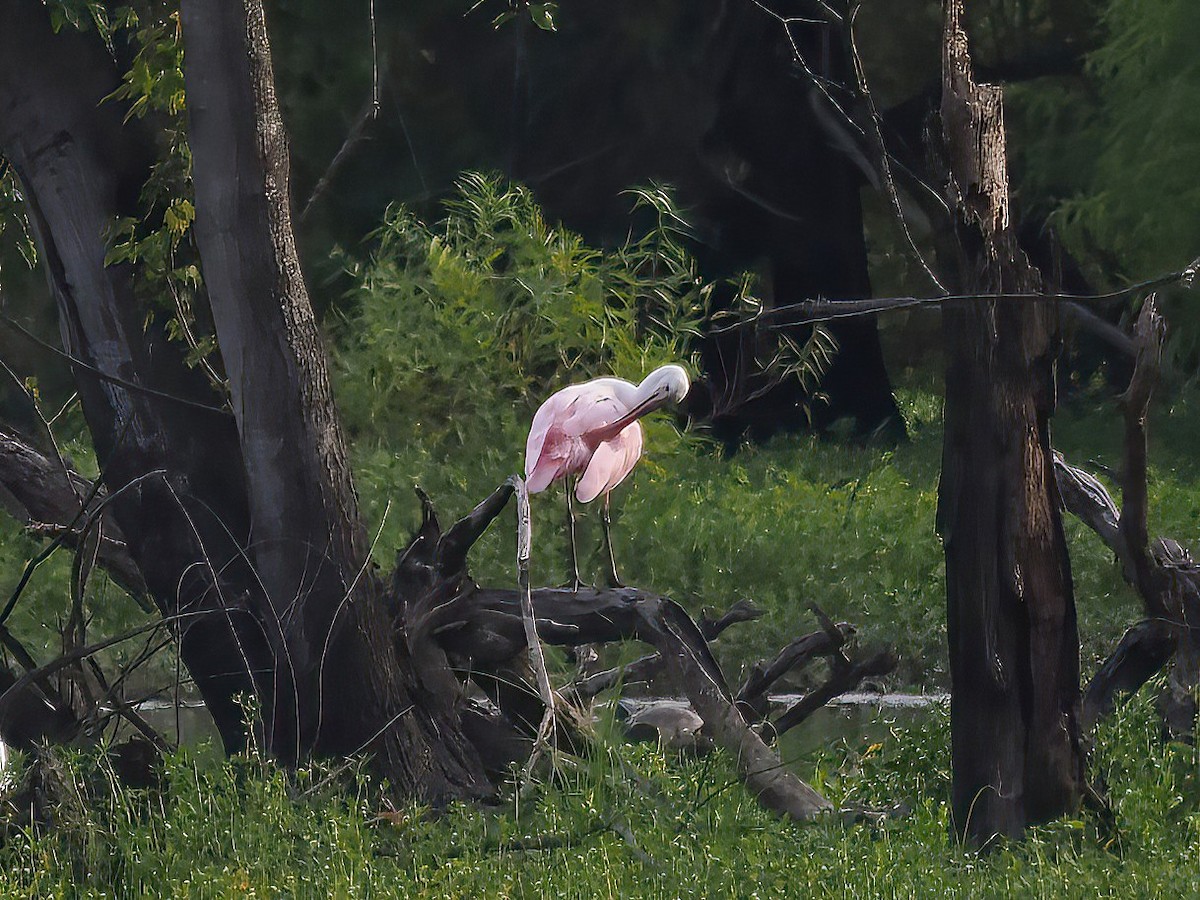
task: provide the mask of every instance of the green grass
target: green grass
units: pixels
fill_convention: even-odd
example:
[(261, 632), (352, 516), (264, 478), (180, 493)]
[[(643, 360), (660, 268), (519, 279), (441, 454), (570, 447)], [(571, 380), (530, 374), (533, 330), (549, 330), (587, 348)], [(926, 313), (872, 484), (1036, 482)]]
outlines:
[[(110, 768), (97, 754), (60, 756), (62, 783), (53, 829), (22, 829), (20, 810), (11, 810), (0, 854), (0, 896), (591, 897), (595, 896), (1064, 897), (1194, 896), (1200, 889), (1200, 761), (1194, 748), (1161, 742), (1150, 690), (1100, 730), (1091, 765), (1110, 785), (1117, 823), (1111, 830), (1089, 814), (1032, 830), (1028, 840), (983, 858), (956, 845), (948, 823), (949, 745), (946, 715), (829, 745), (810, 739), (794, 745), (819, 748), (786, 762), (835, 801), (886, 805), (905, 799), (914, 811), (900, 822), (849, 827), (831, 821), (800, 828), (767, 815), (735, 781), (727, 759), (668, 760), (651, 748), (608, 748), (520, 798), (509, 795), (494, 809), (456, 808), (435, 817), (417, 809), (382, 818), (378, 789), (364, 780), (320, 786), (321, 770), (289, 776), (260, 761), (222, 760), (209, 748), (187, 748), (168, 761), (169, 788), (162, 796), (114, 788)], [(650, 422), (647, 458), (616, 496), (618, 553), (628, 581), (675, 595), (693, 610), (750, 596), (766, 610), (765, 619), (733, 629), (719, 644), (728, 673), (812, 626), (808, 601), (861, 625), (863, 641), (892, 641), (902, 659), (896, 685), (929, 688), (945, 685), (942, 558), (934, 524), (940, 445), (940, 400), (927, 390), (900, 393), (913, 440), (891, 451), (804, 437), (783, 438), (726, 459), (700, 436), (679, 436), (666, 421)], [(380, 530), (374, 553), (385, 567), (418, 519), (413, 482), (429, 490), (448, 519), (464, 512), (519, 466), (525, 410), (515, 407), (498, 413), (489, 429), (466, 427), (457, 436), (395, 448), (360, 439), (354, 455), (367, 516)], [(1152, 529), (1188, 541), (1195, 532), (1197, 486), (1188, 463), (1197, 421), (1186, 397), (1155, 410), (1151, 450)], [(1086, 673), (1140, 611), (1107, 552), (1083, 527), (1068, 519)], [(1119, 425), (1109, 401), (1091, 398), (1067, 407), (1055, 422), (1055, 442), (1074, 462), (1119, 467)], [(65, 556), (37, 578), (13, 625), (52, 649), (51, 619), (67, 609)], [(535, 497), (535, 580), (553, 584), (567, 577), (561, 494)], [(483, 583), (513, 581), (514, 528), (508, 512), (476, 547), (471, 564)], [(0, 544), (6, 571), (14, 572), (35, 544), (12, 532)], [(585, 546), (599, 545), (594, 513), (581, 532)]]
[(506, 795), (493, 809), (454, 808), (436, 817), (416, 808), (383, 817), (375, 786), (363, 779), (322, 787), (322, 772), (303, 771), (290, 778), (268, 764), (244, 759), (225, 761), (203, 748), (182, 751), (168, 761), (169, 788), (162, 794), (115, 788), (106, 763), (94, 754), (57, 756), (62, 798), (53, 830), (9, 829), (0, 850), (0, 896), (353, 897), (1116, 897), (1195, 896), (1200, 887), (1197, 751), (1190, 746), (1161, 744), (1152, 700), (1137, 699), (1100, 728), (1093, 764), (1108, 778), (1116, 821), (1111, 828), (1089, 814), (1033, 829), (1026, 841), (983, 857), (955, 844), (948, 825), (948, 723), (945, 709), (869, 745), (844, 743), (793, 762), (799, 772), (837, 801), (889, 805), (900, 799), (912, 805), (911, 815), (885, 824), (845, 826), (832, 820), (800, 827), (765, 813), (734, 780), (726, 758), (669, 760), (649, 746), (598, 750), (592, 759), (563, 766), (552, 783), (542, 782), (524, 796)]
[[(835, 617), (858, 624), (862, 643), (893, 643), (901, 656), (893, 685), (932, 688), (946, 686), (943, 556), (935, 528), (936, 496), (941, 449), (940, 398), (927, 389), (899, 393), (912, 438), (895, 450), (851, 445), (834, 439), (787, 435), (727, 458), (701, 435), (679, 435), (664, 416), (648, 422), (646, 457), (613, 496), (614, 542), (626, 582), (672, 595), (694, 613), (749, 597), (765, 610), (764, 620), (731, 628), (718, 644), (728, 676), (815, 625), (807, 604), (815, 602)], [(431, 494), (446, 524), (463, 514), (521, 466), (528, 410), (508, 406), (487, 422), (466, 420), (460, 434), (402, 444), (361, 436), (353, 452), (366, 519), (377, 536), (374, 555), (385, 571), (418, 523), (421, 509), (412, 488), (417, 483)], [(1158, 408), (1151, 426), (1151, 530), (1192, 544), (1200, 518), (1200, 489), (1189, 455), (1200, 437), (1194, 400), (1188, 396)], [(1140, 613), (1139, 599), (1123, 581), (1109, 551), (1082, 524), (1067, 517), (1085, 669), (1090, 671)], [(35, 574), (9, 625), (37, 656), (55, 653), (59, 640), (54, 625), (68, 614), (70, 556), (63, 550)], [(1120, 427), (1114, 401), (1092, 398), (1066, 407), (1054, 421), (1054, 442), (1077, 465), (1120, 468)], [(531, 573), (536, 584), (560, 584), (568, 579), (565, 508), (561, 486), (532, 498), (535, 542)], [(515, 516), (509, 509), (476, 546), (471, 557), (472, 574), (484, 585), (515, 584)], [(90, 634), (115, 634), (142, 620), (137, 607), (96, 573), (89, 594)], [(7, 518), (0, 521), (0, 592), (6, 597), (41, 544)], [(579, 534), (586, 575), (603, 580), (598, 503), (582, 509)], [(113, 658), (132, 656), (141, 645), (116, 647)]]

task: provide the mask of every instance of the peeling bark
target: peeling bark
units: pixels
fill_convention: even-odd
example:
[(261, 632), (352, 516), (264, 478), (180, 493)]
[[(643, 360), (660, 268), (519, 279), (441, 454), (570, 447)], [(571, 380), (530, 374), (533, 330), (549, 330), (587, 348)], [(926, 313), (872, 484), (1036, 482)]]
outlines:
[[(943, 312), (947, 350), (945, 430), (938, 522), (946, 553), (948, 624), (952, 686), (953, 816), (957, 833), (976, 844), (987, 844), (995, 834), (1020, 838), (1026, 825), (1075, 810), (1083, 790), (1083, 759), (1079, 743), (1079, 660), (1073, 589), (1050, 448), (1049, 421), (1055, 405), (1054, 364), (1059, 345), (1056, 307), (1046, 302), (989, 300), (957, 305)], [(1001, 88), (974, 82), (961, 0), (946, 0), (943, 52), (942, 132), (949, 165), (948, 193), (958, 209), (964, 284), (973, 293), (1031, 292), (1040, 279), (1020, 249), (1010, 219)]]

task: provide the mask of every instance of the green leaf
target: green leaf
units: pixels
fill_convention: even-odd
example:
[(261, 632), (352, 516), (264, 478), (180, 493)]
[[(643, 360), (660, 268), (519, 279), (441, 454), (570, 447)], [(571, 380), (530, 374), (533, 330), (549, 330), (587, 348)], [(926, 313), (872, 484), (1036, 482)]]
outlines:
[(556, 25), (554, 20), (554, 16), (557, 10), (557, 3), (548, 2), (546, 3), (529, 4), (529, 10), (532, 21), (541, 29), (547, 31), (556, 31)]
[(164, 224), (175, 238), (181, 237), (188, 229), (194, 219), (195, 214), (194, 207), (188, 199), (178, 199), (164, 212)]

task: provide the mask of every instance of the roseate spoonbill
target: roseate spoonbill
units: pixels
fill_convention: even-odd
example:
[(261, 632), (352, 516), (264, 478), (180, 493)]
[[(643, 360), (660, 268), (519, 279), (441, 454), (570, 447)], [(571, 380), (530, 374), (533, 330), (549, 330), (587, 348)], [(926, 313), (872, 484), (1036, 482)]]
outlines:
[[(529, 493), (541, 492), (554, 481), (578, 475), (573, 493), (584, 504), (603, 494), (604, 500), (602, 519), (609, 564), (614, 584), (620, 586), (611, 543), (609, 507), (609, 493), (630, 473), (641, 455), (644, 436), (638, 418), (667, 404), (681, 402), (689, 390), (689, 379), (684, 369), (677, 365), (666, 365), (652, 371), (638, 386), (618, 378), (604, 377), (567, 387), (548, 397), (535, 414), (526, 447), (526, 480)], [(581, 583), (578, 571), (571, 490), (568, 484), (566, 494), (569, 518), (574, 586), (576, 591)]]

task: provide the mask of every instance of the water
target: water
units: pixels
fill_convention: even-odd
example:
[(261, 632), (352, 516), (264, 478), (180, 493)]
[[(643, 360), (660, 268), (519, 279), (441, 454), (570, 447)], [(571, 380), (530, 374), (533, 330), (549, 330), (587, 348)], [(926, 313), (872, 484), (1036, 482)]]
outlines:
[[(903, 729), (925, 723), (934, 707), (949, 703), (949, 694), (914, 694), (853, 692), (836, 698), (780, 739), (779, 750), (784, 759), (805, 758), (824, 748), (843, 743), (860, 748), (886, 740), (893, 729)], [(150, 700), (137, 705), (137, 710), (150, 725), (170, 740), (175, 739), (178, 722), (180, 743), (192, 745), (209, 740), (220, 746), (219, 735), (203, 703), (198, 701), (183, 701), (177, 706), (168, 700)], [(665, 726), (670, 731), (692, 727), (690, 708), (683, 699), (646, 700), (622, 698), (623, 717), (643, 723), (637, 732), (640, 739), (653, 738), (653, 728)], [(772, 716), (777, 715), (801, 696), (794, 695), (771, 695)], [(117, 730), (117, 739), (121, 740), (137, 732), (123, 720)], [(0, 772), (7, 762), (6, 748), (0, 745)]]
[[(843, 742), (853, 747), (863, 747), (886, 740), (893, 730), (924, 724), (934, 707), (949, 702), (949, 694), (887, 694), (856, 692), (842, 695), (781, 737), (778, 748), (784, 760), (807, 757), (817, 751)], [(630, 733), (637, 739), (653, 739), (656, 727), (667, 745), (677, 741), (681, 732), (684, 742), (697, 723), (686, 701), (681, 699), (646, 699), (624, 698), (619, 701), (627, 726), (635, 726)], [(772, 719), (799, 699), (801, 695), (771, 695)]]
[[(949, 703), (949, 694), (898, 694), (848, 693), (833, 700), (802, 723), (782, 736), (779, 742), (780, 754), (785, 760), (808, 756), (826, 747), (844, 743), (860, 749), (888, 739), (893, 729), (902, 730), (926, 723), (935, 707)], [(799, 695), (771, 696), (774, 714), (799, 699)]]
[[(220, 747), (220, 737), (211, 717), (202, 701), (181, 701), (178, 705), (168, 700), (149, 700), (138, 704), (135, 708), (151, 727), (170, 740), (178, 739), (179, 744), (193, 745), (209, 740)], [(116, 732), (118, 742), (139, 732), (123, 718), (119, 722)]]

